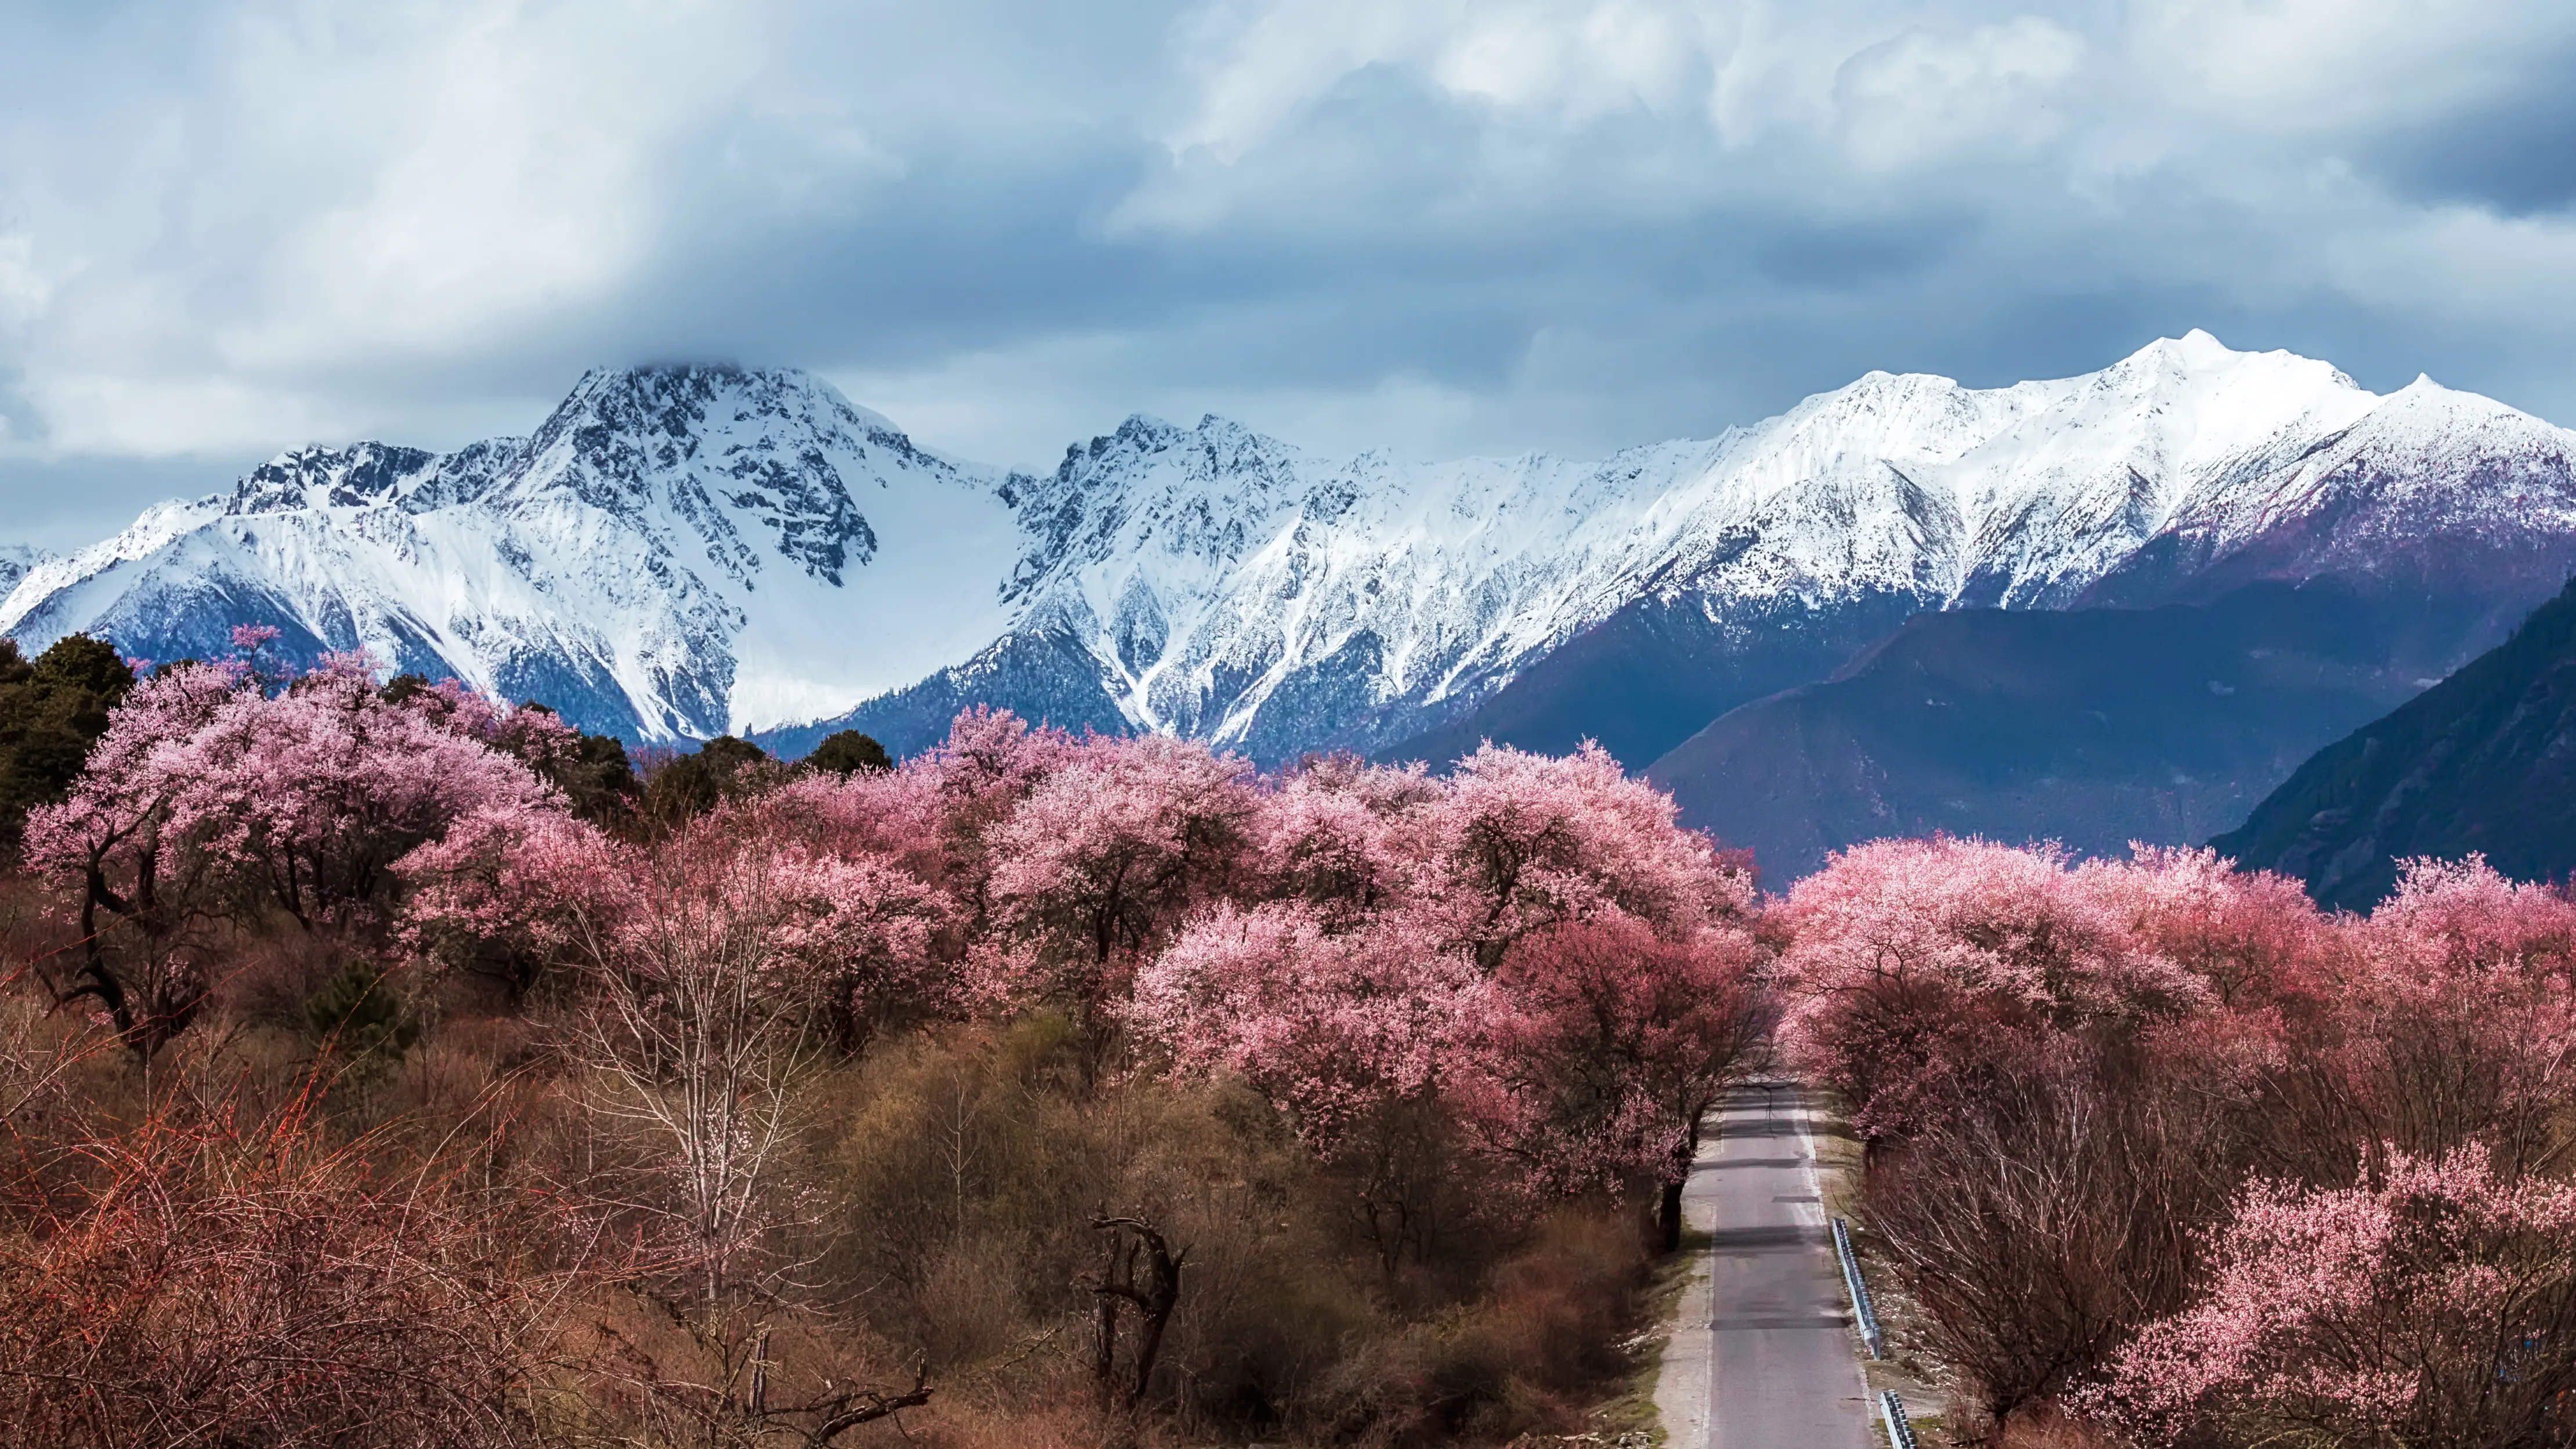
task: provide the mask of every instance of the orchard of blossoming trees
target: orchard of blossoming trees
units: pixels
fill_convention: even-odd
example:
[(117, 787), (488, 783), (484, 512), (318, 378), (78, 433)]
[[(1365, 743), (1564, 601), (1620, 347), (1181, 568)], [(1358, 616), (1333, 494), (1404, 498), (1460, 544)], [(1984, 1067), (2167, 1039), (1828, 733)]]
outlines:
[(1445, 774), (1322, 758), (1274, 775), (1173, 739), (1078, 737), (975, 709), (935, 749), (898, 764), (856, 735), (789, 766), (738, 740), (642, 762), (547, 715), (341, 659), (279, 670), (249, 629), (233, 657), (111, 682), (84, 769), (29, 814), (1, 928), (18, 969), (0, 1026), (0, 1417), (47, 1443), (850, 1443), (882, 1420), (942, 1441), (1492, 1442), (1576, 1426), (1622, 1372), (1709, 1108), (1752, 1071), (1798, 1071), (1839, 1098), (1868, 1155), (1854, 1213), (1899, 1305), (1900, 1339), (1955, 1381), (1952, 1433), (2149, 1443), (2474, 1445), (2560, 1442), (2576, 1366), (2576, 1249), (2570, 1249), (2576, 904), (2469, 864), (2421, 864), (2371, 917), (2321, 915), (2294, 884), (2183, 850), (2100, 863), (1966, 840), (1890, 841), (1852, 850), (1776, 897), (1597, 748), (1554, 759), (1487, 747)]
[(333, 658), (298, 674), (265, 663), (263, 631), (243, 631), (235, 659), (158, 668), (130, 687), (67, 793), (28, 815), (15, 937), (25, 960), (10, 1060), (16, 1170), (1, 1291), (0, 1359), (12, 1418), (66, 1443), (168, 1438), (417, 1442), (415, 1406), (455, 1400), (458, 1435), (825, 1442), (900, 1410), (966, 1437), (1071, 1405), (1333, 1436), (1486, 1436), (1561, 1420), (1619, 1359), (1655, 1240), (1623, 1213), (1674, 1215), (1704, 1109), (1755, 1060), (1765, 1009), (1753, 882), (1598, 750), (1553, 760), (1488, 749), (1446, 777), (1326, 759), (1273, 778), (1186, 742), (1074, 736), (973, 710), (941, 747), (897, 767), (855, 736), (800, 770), (728, 741), (623, 791), (592, 789), (604, 751), (550, 716)]
[(1783, 1037), (1795, 1060), (1842, 1095), (1871, 1155), (1860, 1215), (1920, 1310), (1923, 1345), (1956, 1374), (1964, 1401), (1957, 1431), (2070, 1433), (2068, 1414), (2130, 1443), (2231, 1445), (2537, 1445), (2576, 1442), (2576, 1075), (2576, 904), (2563, 891), (2506, 882), (2479, 862), (2412, 864), (2392, 897), (2367, 917), (2319, 914), (2292, 882), (2233, 870), (2209, 853), (2141, 850), (2131, 862), (2071, 862), (2050, 852), (1939, 839), (1884, 842), (1849, 851), (1787, 893)]

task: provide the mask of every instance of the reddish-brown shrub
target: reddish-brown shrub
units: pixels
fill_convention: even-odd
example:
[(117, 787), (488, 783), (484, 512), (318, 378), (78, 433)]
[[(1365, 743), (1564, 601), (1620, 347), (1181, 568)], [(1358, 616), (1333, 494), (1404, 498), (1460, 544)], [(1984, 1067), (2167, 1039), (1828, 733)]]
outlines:
[(19, 1216), (0, 1241), (0, 1417), (29, 1444), (510, 1445), (532, 1436), (526, 1394), (541, 1361), (544, 1301), (551, 1281), (515, 1214), (422, 1170), (381, 1180), (359, 1147), (331, 1148), (301, 1102), (264, 1120), (245, 1120), (227, 1108), (186, 1118), (167, 1110), (128, 1135), (82, 1144), (87, 1190), (71, 1208)]

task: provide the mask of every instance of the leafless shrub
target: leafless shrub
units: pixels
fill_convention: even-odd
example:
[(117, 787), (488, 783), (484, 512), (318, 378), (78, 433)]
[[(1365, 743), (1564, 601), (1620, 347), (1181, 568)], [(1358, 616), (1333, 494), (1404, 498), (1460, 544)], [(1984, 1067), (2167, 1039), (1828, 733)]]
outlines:
[(309, 1114), (310, 1097), (275, 1115), (163, 1113), (122, 1137), (80, 1143), (89, 1189), (68, 1211), (41, 1207), (0, 1241), (0, 1416), (32, 1444), (515, 1445), (536, 1437), (527, 1391), (542, 1366), (549, 1305), (564, 1276), (546, 1263), (528, 1213), (512, 1210), (424, 1167), (384, 1179), (369, 1164), (365, 1143), (332, 1148)]
[(2177, 1221), (2161, 1142), (2142, 1113), (2126, 1110), (2078, 1075), (2053, 1072), (1996, 1091), (1984, 1108), (1927, 1130), (1875, 1169), (1861, 1218), (1923, 1312), (1923, 1331), (1935, 1356), (1964, 1381), (1964, 1422), (1992, 1437), (2022, 1412), (2046, 1403), (2106, 1360), (2141, 1322), (2178, 1302), (2188, 1264), (2188, 1223)]

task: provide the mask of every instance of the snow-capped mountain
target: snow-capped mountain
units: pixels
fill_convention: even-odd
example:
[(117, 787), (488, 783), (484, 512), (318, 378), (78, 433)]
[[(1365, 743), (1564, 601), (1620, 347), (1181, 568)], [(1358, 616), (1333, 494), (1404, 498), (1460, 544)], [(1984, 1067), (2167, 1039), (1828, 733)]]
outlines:
[(2516, 612), (2552, 592), (2576, 557), (2575, 434), (2427, 381), (2381, 398), (2319, 361), (2232, 351), (2196, 332), (2084, 377), (1978, 391), (1938, 377), (1873, 374), (1757, 425), (1584, 462), (1539, 455), (1430, 464), (1320, 457), (1212, 417), (1189, 429), (1141, 417), (1069, 451), (1052, 476), (1003, 473), (938, 457), (803, 374), (689, 367), (592, 374), (531, 438), (482, 443), (443, 457), (373, 445), (287, 454), (218, 497), (154, 510), (119, 538), (33, 569), (0, 607), (0, 626), (31, 645), (86, 627), (150, 658), (211, 650), (234, 621), (279, 622), (299, 649), (364, 645), (394, 663), (552, 702), (582, 722), (648, 738), (761, 730), (790, 750), (841, 723), (868, 729), (900, 752), (928, 742), (958, 705), (985, 699), (1068, 723), (1172, 729), (1274, 759), (1329, 745), (1382, 751), (1476, 727), (1564, 680), (1613, 678), (1665, 701), (1629, 757), (1647, 759), (1740, 699), (1817, 677), (1912, 613), (1966, 603), (2045, 608), (2181, 597), (2212, 579), (2423, 570), (2445, 559)]
[(0, 544), (0, 596), (12, 590), (28, 571), (52, 556), (48, 553), (25, 545), (13, 544)]
[(1020, 544), (992, 471), (960, 466), (916, 447), (889, 423), (802, 374), (678, 366), (589, 374), (530, 438), (483, 441), (445, 456), (374, 444), (291, 451), (242, 479), (230, 493), (154, 509), (117, 538), (33, 569), (0, 607), (0, 628), (34, 645), (79, 629), (109, 636), (130, 654), (160, 659), (221, 653), (233, 622), (275, 622), (291, 655), (363, 647), (393, 665), (550, 703), (584, 724), (650, 739), (807, 719), (914, 680), (983, 646), (1013, 619), (994, 587)]
[[(2198, 331), (2084, 377), (1978, 391), (1938, 377), (1873, 374), (1755, 426), (1580, 463), (1541, 455), (1410, 467), (1379, 454), (1323, 460), (1211, 418), (1188, 430), (1142, 418), (1070, 452), (1053, 477), (1006, 484), (1032, 543), (1006, 588), (1019, 611), (1012, 633), (965, 665), (839, 720), (907, 746), (931, 737), (956, 705), (978, 698), (1045, 700), (1058, 717), (1172, 728), (1276, 758), (1325, 745), (1440, 755), (1486, 733), (1559, 749), (1592, 732), (1643, 762), (1735, 703), (1822, 675), (1913, 612), (1962, 605), (2069, 608), (2116, 586), (2125, 602), (2154, 602), (2226, 573), (2289, 578), (2417, 566), (2441, 540), (2486, 539), (2526, 560), (2510, 581), (2480, 568), (2462, 586), (2497, 589), (2500, 622), (2550, 593), (2576, 558), (2575, 436), (2482, 398), (2421, 383), (2383, 398), (2322, 363), (2281, 353), (2236, 354)], [(1514, 689), (1555, 688), (1576, 697), (1541, 725), (1508, 709)]]

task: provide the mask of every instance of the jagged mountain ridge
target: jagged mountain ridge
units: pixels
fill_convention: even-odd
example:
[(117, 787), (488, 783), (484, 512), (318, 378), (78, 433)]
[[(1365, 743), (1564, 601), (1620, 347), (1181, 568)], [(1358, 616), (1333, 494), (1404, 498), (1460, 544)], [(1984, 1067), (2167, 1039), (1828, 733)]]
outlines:
[[(1725, 710), (1825, 675), (1921, 607), (2124, 607), (2209, 601), (2249, 583), (2345, 578), (2361, 590), (2441, 598), (2444, 628), (2463, 599), (2477, 607), (2434, 675), (2495, 640), (2576, 566), (2570, 433), (2483, 398), (2420, 381), (2383, 399), (2360, 389), (2328, 367), (2281, 354), (2233, 355), (2197, 334), (2151, 347), (2106, 372), (2071, 382), (2055, 405), (1919, 479), (1940, 485), (1975, 521), (1938, 598), (1889, 596), (1876, 618), (1847, 604), (1801, 607), (1793, 629), (1749, 630), (1700, 601), (1649, 595), (1557, 651), (1440, 732), (1398, 751), (1440, 759), (1487, 736), (1554, 751), (1596, 732), (1627, 760), (1652, 761)], [(1606, 726), (1593, 700), (1623, 694), (1626, 708)]]
[[(228, 494), (156, 508), (115, 539), (33, 569), (0, 607), (0, 629), (38, 645), (75, 629), (102, 633), (131, 653), (159, 659), (220, 653), (233, 622), (275, 622), (291, 655), (363, 646), (397, 668), (458, 677), (518, 698), (543, 698), (585, 724), (642, 739), (713, 735), (739, 723), (810, 717), (912, 679), (974, 650), (1008, 623), (1000, 600), (959, 598), (932, 612), (915, 605), (954, 571), (991, 576), (1012, 558), (1018, 535), (991, 473), (922, 451), (888, 422), (802, 374), (677, 366), (589, 374), (531, 437), (480, 442), (445, 456), (370, 443), (293, 451), (250, 473)], [(853, 625), (870, 616), (902, 624), (871, 633)]]
[(25, 545), (13, 544), (0, 544), (0, 596), (4, 596), (34, 567), (52, 556), (47, 553)]
[(647, 738), (754, 730), (789, 750), (846, 723), (907, 751), (930, 741), (959, 704), (989, 700), (1070, 724), (1179, 730), (1272, 760), (1327, 746), (1390, 752), (1476, 726), (1616, 638), (1638, 658), (1638, 728), (1556, 707), (1545, 730), (1585, 729), (1642, 763), (1741, 699), (1816, 677), (1914, 612), (1969, 603), (2060, 609), (2120, 588), (2133, 600), (2181, 594), (2228, 568), (2296, 578), (2320, 568), (2386, 567), (2433, 535), (2483, 538), (2541, 570), (2576, 534), (2567, 433), (2498, 405), (2426, 384), (2380, 399), (2319, 361), (2230, 351), (2197, 332), (2083, 377), (1979, 391), (1942, 378), (1876, 373), (1753, 426), (1580, 462), (1539, 455), (1415, 466), (1379, 453), (1328, 460), (1213, 417), (1187, 429), (1141, 417), (1071, 450), (1051, 476), (1005, 473), (935, 456), (803, 374), (683, 367), (592, 374), (530, 440), (496, 440), (443, 458), (371, 445), (282, 457), (227, 496), (157, 510), (117, 539), (34, 570), (0, 608), (0, 625), (28, 643), (87, 627), (154, 658), (204, 650), (239, 616), (286, 623), (298, 648), (367, 644), (395, 662), (553, 701), (587, 724)]
[(1917, 611), (1971, 604), (2049, 608), (2181, 598), (2219, 572), (2292, 581), (2350, 569), (2390, 571), (2434, 538), (2483, 539), (2523, 558), (2494, 614), (2499, 628), (2526, 605), (2554, 559), (2576, 559), (2569, 433), (2496, 404), (2424, 382), (2382, 399), (2324, 364), (2279, 353), (2241, 355), (2196, 332), (2084, 377), (1978, 391), (1938, 377), (1874, 375), (1719, 439), (1641, 447), (1593, 464), (1534, 456), (1403, 468), (1382, 455), (1323, 461), (1212, 418), (1189, 430), (1142, 419), (1070, 453), (1052, 479), (1011, 481), (1035, 544), (1013, 579), (1026, 608), (1012, 636), (962, 666), (780, 742), (795, 748), (837, 724), (867, 729), (901, 749), (928, 742), (961, 699), (1046, 699), (1061, 719), (1174, 728), (1276, 759), (1321, 746), (1444, 759), (1488, 736), (1558, 750), (1594, 734), (1629, 761), (1650, 761), (1729, 707), (1822, 675)]

